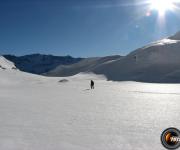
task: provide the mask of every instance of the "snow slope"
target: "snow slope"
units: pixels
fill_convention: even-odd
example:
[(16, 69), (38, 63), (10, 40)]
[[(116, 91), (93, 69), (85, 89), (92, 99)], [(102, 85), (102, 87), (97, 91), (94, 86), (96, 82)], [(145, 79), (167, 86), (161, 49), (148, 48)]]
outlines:
[[(75, 76), (63, 78), (51, 78), (33, 75), (13, 70), (0, 70), (0, 149), (3, 150), (164, 150), (160, 141), (160, 135), (164, 129), (172, 126), (178, 128), (180, 125), (180, 115), (179, 111), (180, 107), (180, 85), (162, 84), (154, 84), (131, 82), (112, 82), (108, 81), (102, 76), (98, 76), (91, 74), (80, 74)], [(92, 78), (95, 82), (95, 90), (89, 90), (89, 82)], [(64, 79), (68, 80), (68, 82), (62, 83), (58, 81)]]
[(138, 49), (132, 52), (125, 57), (115, 58), (111, 57), (101, 58), (88, 58), (81, 61), (72, 65), (60, 66), (44, 75), (53, 76), (68, 76), (77, 74), (81, 72), (92, 72), (98, 74), (102, 74), (106, 76), (108, 80), (119, 81), (139, 81), (144, 82), (167, 83), (180, 83), (180, 32), (179, 32), (173, 36), (151, 43), (148, 45)]
[[(117, 61), (111, 62), (113, 63), (106, 64), (92, 70), (93, 72), (106, 75), (109, 80), (122, 81), (131, 80), (135, 81), (152, 82), (161, 82), (166, 83), (164, 82), (180, 83), (180, 40), (175, 39), (177, 38), (172, 39), (168, 38), (170, 39), (164, 39), (150, 44), (142, 48), (136, 50), (131, 53), (125, 57)], [(175, 35), (175, 37), (180, 37), (180, 33)]]
[(180, 31), (178, 32), (174, 35), (170, 37), (171, 38), (169, 39), (180, 40)]
[(11, 62), (6, 59), (2, 56), (0, 56), (0, 69), (16, 69), (15, 65)]
[(115, 60), (121, 59), (122, 57), (123, 56), (116, 55), (114, 56), (100, 57), (96, 57), (88, 58), (84, 59), (77, 63), (70, 65), (61, 65), (54, 69), (44, 74), (44, 75), (49, 76), (71, 76), (77, 74), (81, 72), (90, 72), (94, 69), (100, 66), (109, 62), (111, 62)]

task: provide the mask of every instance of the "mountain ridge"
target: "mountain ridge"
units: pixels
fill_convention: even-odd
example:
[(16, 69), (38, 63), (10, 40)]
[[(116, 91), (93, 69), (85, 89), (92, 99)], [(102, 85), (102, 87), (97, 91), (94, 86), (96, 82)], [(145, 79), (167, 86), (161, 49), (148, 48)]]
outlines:
[(58, 56), (48, 55), (40, 54), (36, 53), (38, 54), (31, 54), (22, 56), (8, 55), (3, 55), (5, 58), (13, 62), (16, 66), (16, 67), (22, 71), (35, 74), (41, 74), (49, 71), (55, 68), (60, 65), (67, 65), (71, 64), (76, 63), (84, 58), (74, 58), (68, 55), (66, 56)]
[[(53, 68), (49, 68), (49, 70), (44, 70), (43, 75), (48, 76), (55, 76), (59, 77), (61, 76), (65, 77), (66, 76), (71, 76), (83, 72), (90, 73), (101, 74), (106, 76), (108, 80), (119, 81), (136, 81), (145, 82), (168, 83), (180, 83), (180, 32), (177, 32), (176, 34), (167, 38), (153, 42), (128, 54), (129, 55), (123, 56), (118, 55), (103, 57), (81, 58), (77, 60), (71, 56), (67, 56), (70, 60), (75, 59), (76, 60), (67, 64), (58, 64)], [(47, 65), (48, 64), (44, 64), (39, 66), (36, 64), (39, 67), (34, 66), (34, 68), (38, 69)], [(31, 55), (32, 59), (29, 63), (31, 64), (32, 60), (34, 60), (36, 55)], [(40, 55), (41, 59), (45, 58)]]
[[(79, 62), (72, 65), (66, 66), (61, 66), (53, 72), (52, 70), (48, 76), (70, 76), (82, 72), (92, 72), (96, 74), (102, 74), (106, 76), (108, 80), (119, 81), (136, 81), (145, 82), (176, 83), (180, 83), (180, 31), (173, 36), (153, 42), (128, 54), (127, 56), (122, 57), (119, 59), (115, 59), (112, 61), (108, 61), (101, 63), (96, 62), (95, 67), (90, 67), (94, 61), (87, 65), (86, 66), (83, 60)], [(84, 66), (84, 70), (79, 69), (77, 66)]]
[(49, 76), (71, 76), (77, 74), (81, 72), (92, 72), (90, 71), (101, 65), (105, 63), (108, 63), (110, 61), (114, 61), (119, 59), (123, 57), (124, 56), (116, 55), (111, 55), (113, 56), (100, 57), (96, 57), (86, 58), (82, 60), (77, 63), (75, 63), (71, 65), (61, 65), (56, 68), (55, 69), (50, 71), (50, 72), (45, 73), (44, 75)]

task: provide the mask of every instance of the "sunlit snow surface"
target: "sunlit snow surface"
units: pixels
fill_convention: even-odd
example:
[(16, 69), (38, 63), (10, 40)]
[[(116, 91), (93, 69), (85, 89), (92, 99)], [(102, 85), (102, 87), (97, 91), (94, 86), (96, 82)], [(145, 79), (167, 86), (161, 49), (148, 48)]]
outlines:
[(9, 69), (16, 68), (13, 63), (9, 61), (0, 55), (0, 69), (3, 69), (1, 68), (5, 69)]
[(161, 46), (166, 45), (175, 44), (180, 42), (180, 40), (176, 40), (170, 39), (166, 38), (168, 39), (163, 39), (152, 43), (147, 46), (143, 47), (143, 49), (144, 49), (154, 46)]
[[(102, 76), (88, 75), (77, 75), (73, 77), (66, 78), (70, 82), (57, 82), (63, 78), (49, 78), (32, 75), (13, 70), (0, 70), (0, 150), (164, 150), (160, 141), (160, 136), (163, 130), (171, 126), (180, 128), (180, 84), (153, 84), (130, 82), (114, 82), (106, 81)], [(89, 90), (89, 83), (90, 79), (95, 79), (95, 90)]]

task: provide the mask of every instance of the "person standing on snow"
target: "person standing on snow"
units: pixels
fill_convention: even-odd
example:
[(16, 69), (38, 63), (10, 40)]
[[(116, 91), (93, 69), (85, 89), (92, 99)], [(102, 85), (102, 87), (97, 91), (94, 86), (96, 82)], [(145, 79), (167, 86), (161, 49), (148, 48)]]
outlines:
[(91, 80), (90, 85), (91, 89), (94, 89), (94, 82), (95, 81)]

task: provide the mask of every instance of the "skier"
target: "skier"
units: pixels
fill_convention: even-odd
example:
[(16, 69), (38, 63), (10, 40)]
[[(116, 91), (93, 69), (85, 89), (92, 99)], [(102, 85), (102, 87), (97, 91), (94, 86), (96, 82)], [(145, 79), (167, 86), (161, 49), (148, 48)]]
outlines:
[(94, 89), (94, 81), (92, 79), (90, 83), (91, 89)]

